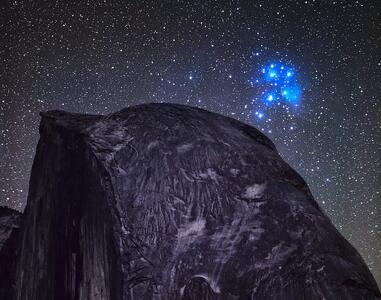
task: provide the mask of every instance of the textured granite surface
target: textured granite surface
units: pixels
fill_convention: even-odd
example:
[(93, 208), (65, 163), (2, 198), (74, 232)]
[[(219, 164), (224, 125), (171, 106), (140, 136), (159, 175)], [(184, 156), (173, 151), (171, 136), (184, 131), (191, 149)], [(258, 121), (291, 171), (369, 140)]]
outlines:
[(313, 198), (304, 180), (281, 158), (272, 142), (256, 129), (233, 119), (195, 108), (171, 104), (148, 104), (126, 108), (108, 116), (87, 116), (57, 111), (43, 112), (40, 128), (41, 135), (33, 167), (22, 235), (16, 282), (17, 300), (80, 299), (345, 299), (379, 299), (380, 294), (373, 278), (359, 254), (338, 232)]

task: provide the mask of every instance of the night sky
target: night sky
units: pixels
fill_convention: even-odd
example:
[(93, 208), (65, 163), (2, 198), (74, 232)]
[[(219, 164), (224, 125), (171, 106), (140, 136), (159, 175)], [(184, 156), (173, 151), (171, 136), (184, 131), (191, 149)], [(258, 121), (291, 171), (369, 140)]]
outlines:
[(38, 137), (39, 111), (55, 109), (86, 113), (107, 114), (135, 104), (154, 102), (168, 102), (192, 105), (235, 118), (257, 127), (273, 140), (284, 159), (304, 177), (318, 202), (345, 237), (359, 250), (380, 284), (381, 280), (381, 27), (381, 1), (156, 1), (16, 1), (2, 1), (0, 16), (0, 204), (22, 210), (26, 203), (29, 176)]

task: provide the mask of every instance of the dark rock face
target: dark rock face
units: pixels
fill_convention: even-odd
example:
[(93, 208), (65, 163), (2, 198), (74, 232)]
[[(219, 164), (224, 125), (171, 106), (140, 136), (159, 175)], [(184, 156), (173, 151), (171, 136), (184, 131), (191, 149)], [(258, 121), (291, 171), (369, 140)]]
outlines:
[(6, 207), (0, 207), (0, 299), (11, 299), (14, 287), (15, 273), (16, 265), (17, 249), (17, 245), (19, 234), (19, 229), (21, 221), (22, 216), (20, 212), (14, 210)]
[(257, 130), (238, 121), (202, 110), (185, 106), (165, 104), (150, 104), (128, 108), (108, 116), (86, 116), (55, 111), (43, 113), (40, 129), (41, 135), (33, 167), (24, 227), (20, 244), (20, 256), (17, 271), (16, 300), (80, 299), (351, 299), (379, 299), (380, 295), (375, 282), (359, 254), (337, 231), (316, 203), (303, 179), (281, 159), (271, 141)]

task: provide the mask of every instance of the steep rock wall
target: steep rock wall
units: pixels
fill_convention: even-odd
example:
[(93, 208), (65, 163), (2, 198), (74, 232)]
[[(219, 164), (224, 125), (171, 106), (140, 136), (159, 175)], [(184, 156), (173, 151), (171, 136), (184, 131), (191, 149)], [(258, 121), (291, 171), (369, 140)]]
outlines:
[(17, 300), (74, 299), (320, 299), (378, 299), (380, 294), (373, 278), (359, 254), (338, 232), (314, 200), (304, 180), (282, 160), (271, 141), (256, 129), (235, 120), (199, 109), (174, 104), (151, 104), (131, 107), (107, 116), (86, 116), (55, 111), (42, 114), (41, 135), (33, 168), (17, 272)]

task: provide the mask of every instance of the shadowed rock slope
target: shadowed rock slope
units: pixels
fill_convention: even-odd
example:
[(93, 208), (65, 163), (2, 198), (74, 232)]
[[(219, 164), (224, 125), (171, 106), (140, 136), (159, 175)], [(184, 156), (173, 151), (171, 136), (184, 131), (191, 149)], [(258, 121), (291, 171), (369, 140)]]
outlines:
[(22, 214), (19, 212), (9, 208), (0, 206), (0, 299), (11, 299), (14, 291), (15, 270), (16, 266), (17, 245), (19, 236), (19, 229), (22, 218)]
[(149, 104), (126, 108), (108, 116), (88, 116), (56, 111), (42, 113), (39, 142), (33, 168), (22, 236), (16, 282), (17, 300), (127, 299), (379, 299), (380, 294), (373, 278), (357, 251), (342, 237), (316, 203), (303, 179), (281, 159), (272, 142), (256, 129), (235, 120), (192, 107), (170, 104)]

